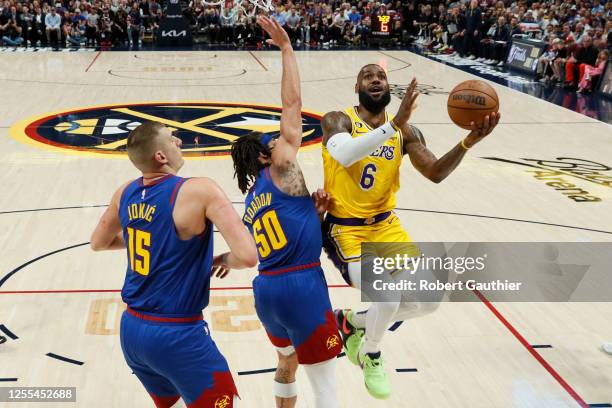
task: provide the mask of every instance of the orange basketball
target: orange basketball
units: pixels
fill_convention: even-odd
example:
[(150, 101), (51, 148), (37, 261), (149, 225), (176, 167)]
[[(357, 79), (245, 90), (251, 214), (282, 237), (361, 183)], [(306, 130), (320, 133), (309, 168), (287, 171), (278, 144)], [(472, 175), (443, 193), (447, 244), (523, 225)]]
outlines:
[(470, 130), (470, 122), (480, 123), (484, 120), (485, 116), (499, 111), (499, 102), (497, 94), (493, 87), (482, 81), (478, 80), (469, 80), (461, 83), (454, 88), (450, 93), (447, 104), (448, 113), (452, 121), (459, 127)]

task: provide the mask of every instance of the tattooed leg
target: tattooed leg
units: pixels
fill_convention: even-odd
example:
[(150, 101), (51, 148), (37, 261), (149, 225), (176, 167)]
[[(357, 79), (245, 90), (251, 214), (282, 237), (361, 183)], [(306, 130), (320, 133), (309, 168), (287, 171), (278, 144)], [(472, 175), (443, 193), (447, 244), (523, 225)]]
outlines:
[(279, 352), (278, 354), (279, 360), (276, 372), (274, 387), (276, 403), (276, 408), (294, 408), (297, 400), (297, 393), (295, 381), (295, 375), (297, 370), (298, 364), (297, 356), (295, 352), (287, 356), (284, 355)]

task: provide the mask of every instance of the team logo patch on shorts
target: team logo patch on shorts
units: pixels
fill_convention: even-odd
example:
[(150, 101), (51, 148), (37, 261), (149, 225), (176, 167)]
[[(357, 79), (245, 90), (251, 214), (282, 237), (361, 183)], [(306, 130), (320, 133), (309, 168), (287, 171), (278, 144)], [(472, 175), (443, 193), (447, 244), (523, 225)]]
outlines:
[(330, 350), (336, 347), (340, 344), (340, 340), (338, 336), (339, 335), (334, 334), (328, 338), (326, 343), (328, 350)]
[[(183, 156), (200, 158), (230, 154), (231, 142), (253, 131), (257, 131), (275, 136), (280, 133), (281, 107), (244, 104), (201, 102), (169, 102), (165, 103), (144, 103), (89, 107), (46, 114), (21, 121), (14, 125), (9, 132), (15, 139), (49, 149), (100, 155), (109, 155), (126, 156), (127, 137), (132, 130), (146, 121), (155, 121), (160, 122), (171, 128), (182, 141)], [(302, 146), (314, 144), (320, 142), (322, 134), (319, 114), (302, 111), (303, 137)]]
[(230, 396), (228, 394), (216, 399), (214, 406), (214, 408), (226, 408), (230, 406), (231, 400)]

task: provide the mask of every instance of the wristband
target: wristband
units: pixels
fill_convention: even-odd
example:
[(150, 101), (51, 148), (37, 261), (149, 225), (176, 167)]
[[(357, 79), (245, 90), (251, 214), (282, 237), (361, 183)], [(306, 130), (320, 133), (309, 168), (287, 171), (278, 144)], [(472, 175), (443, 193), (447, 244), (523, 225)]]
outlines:
[(462, 139), (460, 145), (461, 143), (461, 145), (465, 150), (469, 150), (471, 148), (469, 147), (465, 144), (465, 139), (466, 138)]

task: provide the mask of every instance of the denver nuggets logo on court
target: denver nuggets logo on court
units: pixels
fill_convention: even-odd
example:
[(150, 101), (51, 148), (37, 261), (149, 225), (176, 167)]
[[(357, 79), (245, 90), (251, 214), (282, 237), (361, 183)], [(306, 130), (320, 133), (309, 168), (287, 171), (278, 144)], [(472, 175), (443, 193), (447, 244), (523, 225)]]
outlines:
[(215, 403), (214, 408), (226, 408), (230, 406), (230, 397), (227, 395), (226, 395), (216, 399)]
[[(226, 155), (230, 153), (231, 142), (253, 131), (257, 131), (274, 135), (280, 132), (281, 107), (244, 104), (193, 102), (183, 103), (150, 103), (117, 105), (85, 108), (48, 114), (24, 120), (14, 125), (9, 131), (12, 136), (21, 141), (50, 149), (91, 154), (118, 155), (126, 155), (126, 145), (129, 132), (145, 121), (158, 121), (171, 128), (182, 141), (183, 154), (187, 157), (200, 157)], [(320, 115), (309, 112), (302, 112), (303, 132), (302, 146), (315, 144), (321, 141)]]
[(340, 341), (338, 336), (334, 334), (327, 339), (327, 346), (328, 350), (330, 350), (336, 347), (340, 344)]

